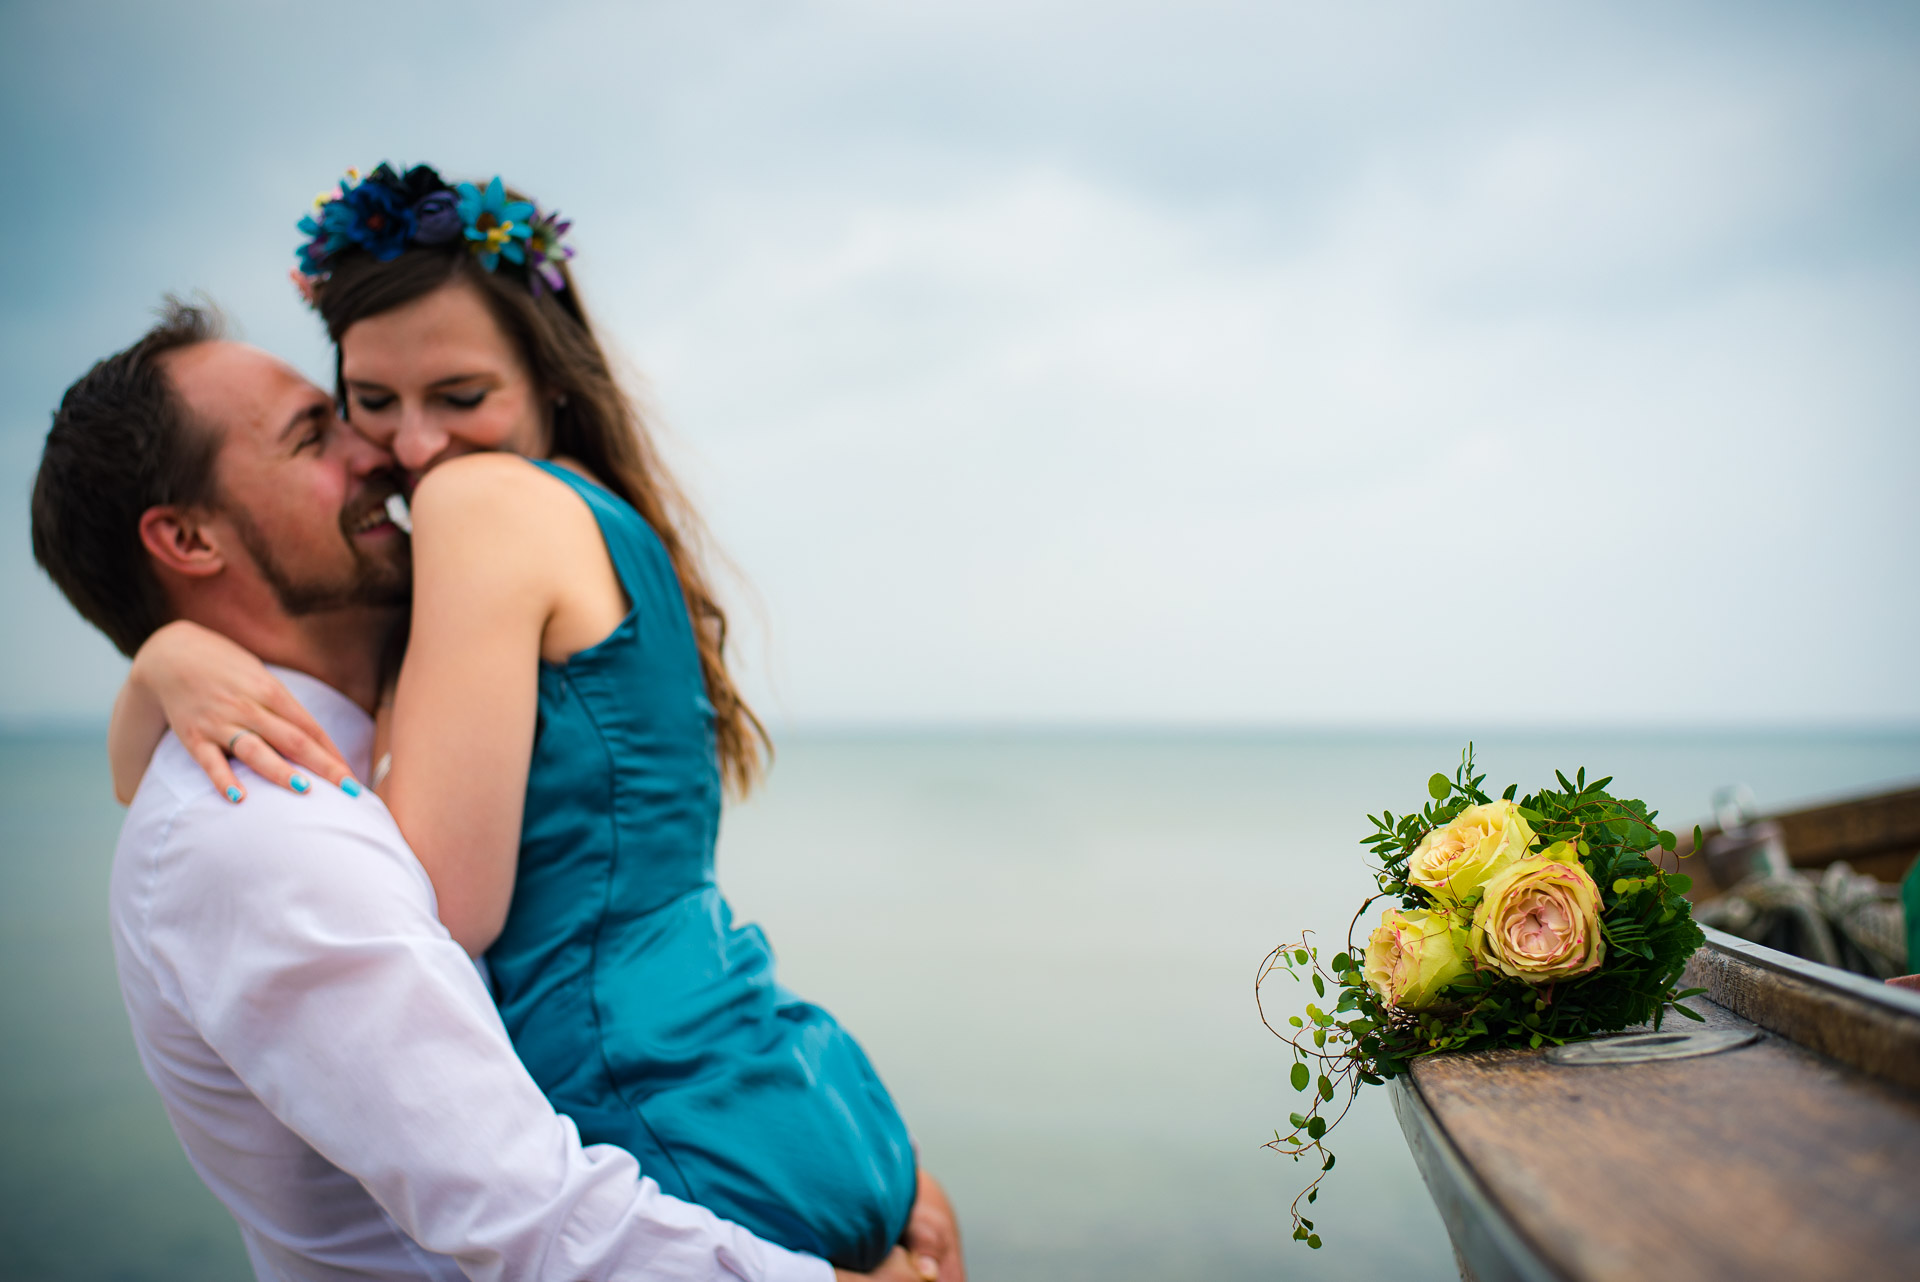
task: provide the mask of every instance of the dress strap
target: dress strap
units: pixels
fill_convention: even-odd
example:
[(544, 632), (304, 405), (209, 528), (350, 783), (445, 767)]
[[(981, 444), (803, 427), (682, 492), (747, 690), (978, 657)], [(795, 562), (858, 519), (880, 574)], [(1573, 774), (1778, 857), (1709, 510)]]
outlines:
[(534, 466), (566, 483), (581, 497), (596, 520), (617, 574), (630, 603), (636, 607), (646, 597), (645, 586), (650, 580), (645, 568), (651, 560), (647, 554), (650, 545), (657, 545), (658, 537), (631, 505), (600, 484), (567, 467), (546, 460), (528, 459)]

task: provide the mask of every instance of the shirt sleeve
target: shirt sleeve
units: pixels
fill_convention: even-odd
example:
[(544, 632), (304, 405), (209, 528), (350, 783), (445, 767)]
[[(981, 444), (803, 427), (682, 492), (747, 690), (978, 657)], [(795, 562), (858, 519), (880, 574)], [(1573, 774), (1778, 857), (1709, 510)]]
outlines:
[(471, 962), (436, 920), (431, 883), (376, 798), (349, 799), (325, 789), (305, 798), (261, 785), (242, 807), (202, 801), (183, 807), (164, 846), (147, 931), (154, 964), (186, 1017), (266, 1108), (328, 1161), (357, 1178), (402, 1228), (426, 1249), (450, 1256), (474, 1279), (648, 1279), (657, 1282), (830, 1282), (826, 1262), (773, 1245), (693, 1204), (665, 1195), (623, 1149), (581, 1143), (573, 1122), (555, 1112), (521, 1064)]

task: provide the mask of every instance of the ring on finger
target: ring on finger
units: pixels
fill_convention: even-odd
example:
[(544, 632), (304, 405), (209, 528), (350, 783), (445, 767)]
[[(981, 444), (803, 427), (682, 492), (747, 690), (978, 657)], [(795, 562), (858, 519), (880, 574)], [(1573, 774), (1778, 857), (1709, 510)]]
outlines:
[(235, 745), (240, 738), (249, 734), (258, 734), (258, 732), (248, 728), (242, 728), (234, 733), (227, 742), (226, 748), (229, 756), (234, 755)]

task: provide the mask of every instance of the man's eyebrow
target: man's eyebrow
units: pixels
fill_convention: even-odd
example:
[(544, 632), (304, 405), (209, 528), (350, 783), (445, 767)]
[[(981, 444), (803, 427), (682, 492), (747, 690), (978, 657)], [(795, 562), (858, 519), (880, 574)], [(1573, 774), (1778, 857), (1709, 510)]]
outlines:
[(295, 432), (313, 421), (330, 413), (332, 404), (329, 399), (322, 397), (307, 404), (295, 412), (279, 434), (279, 440), (283, 442), (292, 436)]

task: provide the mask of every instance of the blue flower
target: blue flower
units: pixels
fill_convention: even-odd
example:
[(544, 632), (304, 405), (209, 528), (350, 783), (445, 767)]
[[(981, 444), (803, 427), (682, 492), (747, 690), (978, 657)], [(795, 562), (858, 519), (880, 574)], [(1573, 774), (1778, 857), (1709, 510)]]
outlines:
[(496, 175), (483, 189), (469, 183), (460, 183), (458, 210), (469, 246), (486, 270), (494, 271), (501, 256), (516, 264), (525, 264), (525, 254), (521, 243), (529, 238), (535, 208), (529, 201), (508, 201), (501, 179)]
[(347, 239), (368, 251), (378, 261), (390, 261), (400, 255), (414, 231), (414, 216), (404, 193), (380, 178), (380, 170), (374, 176), (344, 192), (340, 200), (328, 205), (324, 225), (330, 229), (336, 225)]
[(298, 230), (309, 239), (297, 252), (302, 274), (317, 275), (324, 272), (327, 261), (350, 242), (340, 227), (329, 225), (328, 212), (344, 195), (350, 184), (358, 179), (353, 170), (331, 193), (323, 192), (314, 199), (310, 211), (297, 224)]
[(300, 219), (298, 230), (310, 239), (296, 250), (301, 270), (304, 275), (317, 275), (325, 271), (327, 261), (344, 245), (345, 241), (334, 237), (323, 229), (312, 213)]

